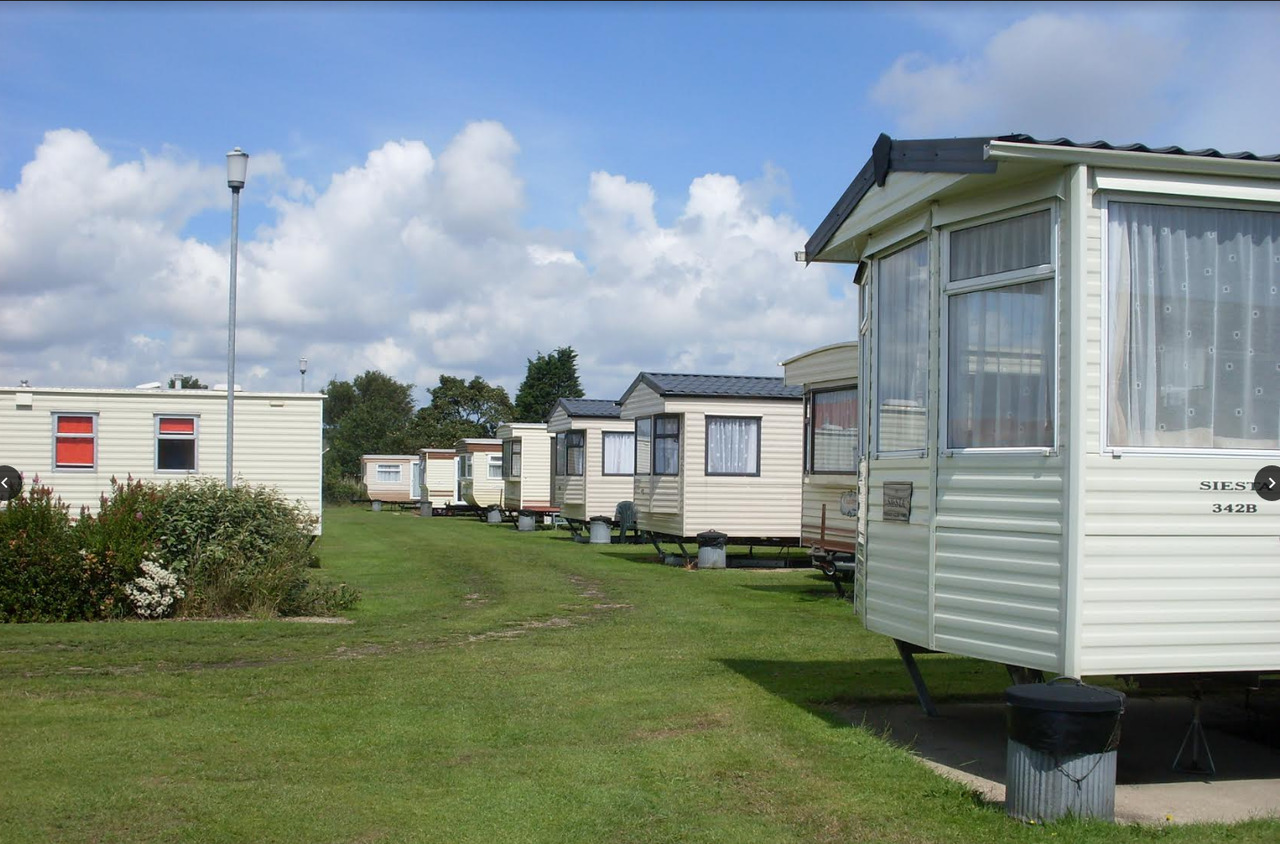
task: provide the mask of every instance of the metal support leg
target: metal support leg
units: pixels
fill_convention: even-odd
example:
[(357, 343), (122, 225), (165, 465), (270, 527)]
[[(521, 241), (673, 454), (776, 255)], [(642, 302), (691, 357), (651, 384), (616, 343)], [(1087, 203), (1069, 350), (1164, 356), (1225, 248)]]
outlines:
[[(1193, 695), (1193, 719), (1174, 761), (1173, 770), (1183, 773), (1215, 775), (1216, 769), (1208, 745), (1201, 718), (1202, 694), (1198, 688)], [(1190, 748), (1190, 759), (1184, 762), (1183, 757)], [(1204, 760), (1200, 759), (1203, 750)]]
[(928, 653), (928, 649), (923, 648), (895, 639), (895, 644), (917, 694), (920, 703), (927, 717), (938, 717), (938, 713), (931, 698), (924, 680), (914, 659), (914, 653)]

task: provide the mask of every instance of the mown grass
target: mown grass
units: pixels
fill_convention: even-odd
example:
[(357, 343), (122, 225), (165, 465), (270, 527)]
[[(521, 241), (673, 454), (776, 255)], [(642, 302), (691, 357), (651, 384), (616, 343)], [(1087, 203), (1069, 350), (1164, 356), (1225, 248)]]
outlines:
[[(0, 841), (193, 842), (767, 842), (1276, 841), (1280, 823), (1148, 829), (1079, 822), (1047, 828), (1023, 826), (912, 760), (906, 752), (832, 714), (831, 702), (913, 698), (889, 640), (866, 633), (824, 580), (805, 570), (692, 572), (654, 564), (652, 548), (574, 545), (560, 532), (523, 533), (478, 521), (329, 509), (320, 550), (326, 575), (357, 585), (365, 597), (346, 625), (251, 621), (27, 625), (0, 627)], [(969, 660), (933, 657), (928, 664), (932, 689), (940, 699), (997, 694), (1008, 682), (998, 668)]]

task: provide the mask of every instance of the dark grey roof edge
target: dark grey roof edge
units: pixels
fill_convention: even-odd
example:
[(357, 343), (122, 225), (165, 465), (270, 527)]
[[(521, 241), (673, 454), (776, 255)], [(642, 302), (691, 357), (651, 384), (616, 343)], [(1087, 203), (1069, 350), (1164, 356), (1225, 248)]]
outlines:
[(883, 186), (889, 172), (988, 173), (996, 171), (996, 164), (986, 159), (986, 145), (994, 141), (1031, 145), (1126, 152), (1280, 163), (1280, 154), (1260, 155), (1250, 152), (1224, 153), (1212, 148), (1189, 150), (1176, 146), (1152, 147), (1142, 144), (1115, 145), (1104, 141), (1075, 142), (1065, 138), (1038, 139), (1026, 134), (1013, 134), (967, 138), (923, 140), (894, 140), (883, 132), (876, 140), (870, 157), (804, 246), (806, 264), (825, 247), (831, 238), (873, 186)]
[(562, 408), (569, 417), (576, 418), (603, 418), (608, 419), (621, 418), (621, 406), (616, 400), (589, 399), (583, 398), (559, 398), (553, 408), (552, 413), (558, 408)]

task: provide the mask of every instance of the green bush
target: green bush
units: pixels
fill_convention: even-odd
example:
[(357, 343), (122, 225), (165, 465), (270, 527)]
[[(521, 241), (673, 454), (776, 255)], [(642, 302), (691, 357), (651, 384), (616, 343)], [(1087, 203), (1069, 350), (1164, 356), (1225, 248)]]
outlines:
[(308, 584), (307, 569), (316, 563), (310, 548), (314, 518), (302, 505), (289, 502), (275, 488), (243, 485), (229, 489), (212, 478), (200, 478), (169, 486), (165, 493), (165, 505), (160, 514), (158, 531), (161, 556), (185, 579), (187, 595), (180, 612), (189, 615), (285, 615), (314, 614), (348, 608), (355, 602), (347, 590), (331, 591)]
[(79, 545), (67, 508), (48, 488), (37, 485), (8, 503), (0, 515), (0, 622), (63, 621), (114, 617), (127, 611), (120, 569), (106, 555)]
[(124, 589), (139, 577), (143, 561), (154, 561), (179, 576), (186, 597), (177, 607), (178, 614), (202, 616), (243, 615), (316, 615), (350, 608), (359, 600), (359, 593), (347, 586), (309, 582), (307, 569), (319, 565), (310, 549), (314, 518), (302, 505), (289, 502), (274, 488), (243, 485), (229, 489), (210, 477), (159, 486), (130, 479), (114, 485), (97, 515), (82, 511), (79, 521), (73, 524), (64, 505), (47, 488), (36, 486), (0, 511), (0, 621), (53, 621), (97, 619), (133, 615), (134, 608)]
[(323, 482), (323, 499), (326, 504), (332, 504), (341, 505), (348, 504), (354, 499), (362, 499), (367, 497), (367, 491), (364, 484), (356, 477), (343, 475), (336, 467), (326, 466)]

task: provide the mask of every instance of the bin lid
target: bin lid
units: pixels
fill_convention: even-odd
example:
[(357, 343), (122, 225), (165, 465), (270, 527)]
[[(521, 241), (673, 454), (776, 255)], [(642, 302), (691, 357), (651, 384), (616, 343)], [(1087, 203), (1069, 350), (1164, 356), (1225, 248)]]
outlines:
[(1125, 696), (1121, 691), (1082, 684), (1054, 683), (1038, 683), (1009, 686), (1005, 691), (1006, 702), (1010, 705), (1031, 709), (1048, 711), (1090, 713), (1123, 711)]

